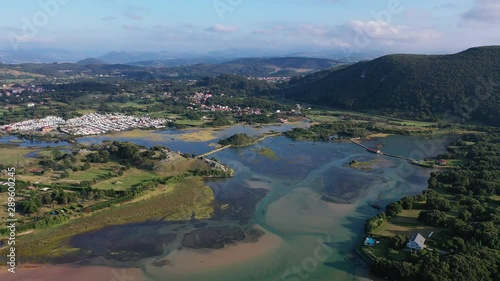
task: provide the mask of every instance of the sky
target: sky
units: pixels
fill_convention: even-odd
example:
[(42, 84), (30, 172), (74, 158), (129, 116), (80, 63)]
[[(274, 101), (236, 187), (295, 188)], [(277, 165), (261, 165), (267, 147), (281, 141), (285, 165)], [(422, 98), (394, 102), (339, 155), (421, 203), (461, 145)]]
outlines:
[(117, 51), (161, 51), (202, 53), (233, 48), (250, 48), (289, 51), (337, 50), (347, 53), (370, 52), (374, 51), (408, 53), (433, 53), (454, 52), (474, 46), (487, 45), (500, 45), (500, 0), (312, 0), (22, 0), (3, 3), (3, 12), (0, 21), (0, 49), (39, 48), (53, 48), (70, 50), (102, 52)]

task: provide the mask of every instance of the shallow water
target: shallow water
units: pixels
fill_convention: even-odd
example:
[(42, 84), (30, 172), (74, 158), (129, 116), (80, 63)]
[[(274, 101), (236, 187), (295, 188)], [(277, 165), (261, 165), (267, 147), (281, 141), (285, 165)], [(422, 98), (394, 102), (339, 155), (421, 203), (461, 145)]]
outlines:
[[(215, 192), (218, 205), (230, 204), (226, 211), (218, 211), (213, 219), (201, 222), (191, 221), (178, 224), (160, 222), (111, 227), (92, 233), (74, 237), (75, 245), (93, 250), (112, 246), (118, 251), (123, 249), (138, 254), (133, 258), (129, 257), (120, 261), (98, 258), (86, 262), (87, 265), (140, 268), (140, 274), (136, 274), (133, 281), (188, 280), (221, 281), (228, 280), (249, 281), (294, 280), (362, 280), (369, 279), (367, 267), (352, 253), (362, 233), (365, 220), (379, 212), (368, 204), (385, 205), (406, 195), (419, 193), (426, 188), (428, 176), (432, 170), (415, 167), (402, 160), (371, 154), (351, 143), (293, 142), (283, 136), (269, 139), (251, 147), (226, 150), (213, 155), (236, 170), (235, 178), (207, 182)], [(423, 147), (435, 154), (445, 152), (444, 143), (436, 144), (433, 149), (421, 144), (424, 140), (420, 138), (393, 136), (368, 142), (369, 147), (385, 142), (382, 150), (407, 156), (427, 153)], [(222, 249), (188, 249), (183, 242), (184, 236), (196, 237), (210, 245), (216, 245), (213, 239), (214, 229), (241, 228), (247, 236), (247, 240)], [(352, 160), (366, 161), (380, 158), (373, 170), (366, 171), (356, 170), (344, 166)], [(208, 144), (184, 142), (178, 150), (195, 153)], [(259, 148), (269, 148), (276, 152), (276, 157), (259, 156)], [(258, 239), (248, 236), (253, 228), (264, 235)], [(85, 274), (86, 267), (81, 267), (81, 274)], [(322, 200), (325, 196), (335, 203)], [(196, 236), (189, 234), (196, 230)]]
[(70, 144), (64, 141), (52, 142), (33, 140), (26, 139), (13, 136), (1, 136), (0, 139), (0, 144), (9, 144), (16, 145), (22, 147), (63, 147), (70, 146)]
[[(225, 150), (215, 155), (220, 160), (232, 166), (237, 172), (235, 178), (208, 182), (220, 203), (228, 203), (232, 208), (232, 212), (218, 213), (213, 220), (205, 221), (207, 227), (257, 227), (266, 233), (258, 242), (241, 244), (221, 250), (178, 250), (182, 245), (182, 237), (196, 228), (196, 222), (188, 222), (183, 225), (130, 226), (128, 233), (142, 233), (135, 238), (160, 233), (176, 233), (178, 238), (164, 246), (164, 253), (154, 258), (136, 261), (126, 265), (140, 265), (146, 280), (260, 280), (361, 280), (369, 278), (366, 266), (352, 253), (363, 231), (364, 221), (378, 212), (368, 205), (374, 203), (382, 206), (405, 195), (418, 193), (425, 189), (430, 170), (413, 167), (402, 160), (373, 155), (350, 143), (292, 142), (284, 137), (276, 137), (251, 147)], [(385, 149), (408, 155), (420, 147), (415, 141), (423, 141), (418, 138), (393, 136), (384, 139)], [(352, 160), (366, 161), (380, 158), (373, 170), (367, 171), (355, 170), (344, 166)], [(259, 148), (269, 148), (276, 152), (276, 157), (269, 158), (258, 154)], [(322, 200), (325, 194), (339, 202), (333, 203)], [(159, 261), (168, 261), (168, 265), (161, 267), (152, 265)], [(444, 146), (439, 146), (434, 153), (444, 152)]]
[(166, 129), (153, 132), (155, 133), (154, 139), (150, 139), (138, 137), (115, 137), (107, 135), (83, 137), (77, 139), (78, 142), (85, 144), (100, 143), (107, 140), (126, 141), (149, 147), (157, 145), (165, 146), (174, 151), (188, 152), (192, 154), (199, 155), (210, 151), (214, 149), (214, 145), (220, 140), (231, 136), (237, 133), (245, 133), (252, 136), (256, 136), (271, 131), (284, 132), (290, 130), (295, 127), (305, 127), (309, 126), (309, 122), (302, 122), (298, 124), (268, 125), (260, 127), (241, 125), (232, 126), (221, 130), (214, 131), (215, 139), (208, 141), (198, 141), (200, 142), (182, 140), (180, 136), (184, 134), (189, 134), (197, 131), (196, 129), (178, 130)]

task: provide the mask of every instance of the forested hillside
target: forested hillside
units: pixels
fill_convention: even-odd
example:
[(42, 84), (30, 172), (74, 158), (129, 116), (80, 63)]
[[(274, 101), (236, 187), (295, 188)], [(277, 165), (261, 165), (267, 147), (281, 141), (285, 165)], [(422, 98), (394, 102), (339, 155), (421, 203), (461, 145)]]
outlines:
[[(372, 272), (389, 280), (408, 281), (467, 281), (474, 280), (489, 281), (500, 280), (500, 153), (500, 136), (497, 132), (486, 135), (478, 134), (466, 135), (450, 147), (446, 157), (452, 159), (462, 159), (466, 164), (461, 167), (444, 171), (440, 173), (432, 173), (428, 183), (428, 189), (419, 195), (406, 197), (387, 206), (386, 211), (370, 219), (366, 224), (366, 234), (381, 234), (378, 230), (388, 224), (397, 225), (399, 230), (411, 229), (426, 235), (425, 250), (410, 252), (404, 250), (409, 237), (398, 235), (390, 237), (388, 255), (379, 254), (372, 259), (371, 266)], [(415, 214), (417, 221), (402, 215), (406, 212)], [(421, 232), (430, 229), (434, 230), (434, 235), (429, 237), (427, 232)], [(388, 237), (374, 236), (384, 242)]]
[(492, 125), (500, 125), (500, 46), (474, 48), (452, 55), (390, 55), (366, 62), (361, 62), (347, 67), (315, 73), (300, 79), (292, 79), (280, 94), (287, 98), (310, 103), (347, 109), (370, 111), (424, 120), (447, 119), (453, 121), (468, 121), (473, 120)]

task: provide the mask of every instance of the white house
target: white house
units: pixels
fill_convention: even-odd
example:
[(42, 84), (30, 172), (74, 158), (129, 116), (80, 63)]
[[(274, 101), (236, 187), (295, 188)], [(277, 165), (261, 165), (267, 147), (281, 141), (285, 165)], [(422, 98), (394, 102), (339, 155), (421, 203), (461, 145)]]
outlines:
[(421, 250), (425, 248), (425, 242), (426, 240), (420, 233), (415, 236), (413, 236), (407, 244), (407, 248), (414, 250)]

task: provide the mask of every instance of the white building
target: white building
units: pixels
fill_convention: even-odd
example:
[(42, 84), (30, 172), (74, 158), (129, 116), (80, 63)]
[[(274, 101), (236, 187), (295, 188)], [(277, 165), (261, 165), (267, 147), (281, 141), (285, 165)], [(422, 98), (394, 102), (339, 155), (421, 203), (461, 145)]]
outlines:
[(421, 250), (425, 248), (425, 242), (426, 240), (420, 233), (415, 236), (413, 236), (407, 244), (407, 248), (414, 250)]

